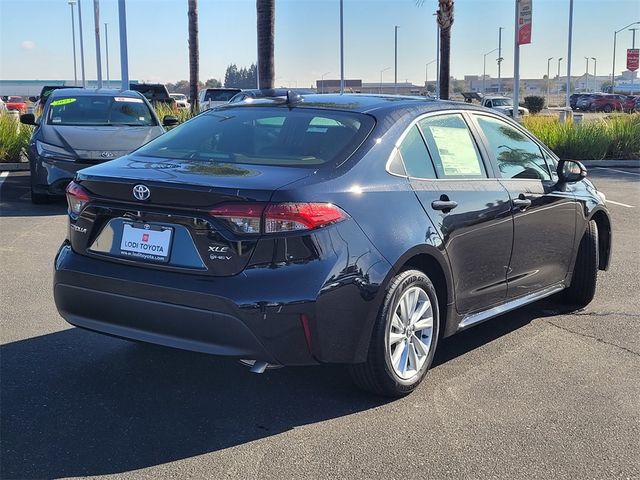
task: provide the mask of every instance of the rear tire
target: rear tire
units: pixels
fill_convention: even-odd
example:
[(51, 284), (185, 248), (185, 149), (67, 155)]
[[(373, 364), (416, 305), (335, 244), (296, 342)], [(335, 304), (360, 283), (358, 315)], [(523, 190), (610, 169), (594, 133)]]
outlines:
[(608, 104), (604, 106), (603, 111), (606, 113), (611, 113), (613, 109), (611, 105)]
[(433, 360), (436, 348), (439, 331), (439, 312), (436, 291), (431, 281), (423, 272), (416, 270), (407, 270), (399, 274), (391, 281), (373, 330), (366, 363), (350, 365), (350, 373), (355, 384), (360, 388), (375, 394), (391, 397), (401, 397), (407, 395), (417, 388), (425, 376)]
[(596, 288), (599, 259), (598, 229), (595, 220), (590, 220), (580, 243), (572, 276), (571, 285), (564, 291), (563, 302), (581, 308), (586, 306), (594, 299)]

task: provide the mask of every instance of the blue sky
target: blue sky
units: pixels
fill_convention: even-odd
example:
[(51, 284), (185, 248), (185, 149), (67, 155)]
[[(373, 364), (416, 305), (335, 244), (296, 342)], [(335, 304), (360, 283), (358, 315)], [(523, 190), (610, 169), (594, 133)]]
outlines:
[[(380, 70), (393, 65), (393, 45), (394, 25), (399, 25), (399, 81), (425, 82), (425, 63), (435, 58), (436, 30), (434, 16), (437, 0), (426, 0), (420, 9), (413, 0), (344, 0), (346, 77), (379, 82)], [(73, 79), (70, 9), (66, 0), (0, 0), (0, 79)], [(325, 72), (332, 72), (324, 78), (339, 78), (339, 0), (276, 0), (276, 84), (308, 87)], [(171, 82), (188, 78), (187, 31), (187, 0), (127, 0), (130, 78), (137, 80)], [(248, 65), (256, 58), (255, 0), (199, 0), (201, 79), (223, 78), (227, 64)], [(498, 46), (498, 26), (503, 26), (503, 76), (512, 76), (514, 0), (456, 0), (455, 21), (452, 33), (452, 74), (459, 78), (466, 74), (481, 74), (483, 54)], [(598, 58), (598, 75), (611, 72), (613, 31), (640, 19), (640, 0), (575, 0), (573, 75), (585, 73), (585, 56)], [(521, 47), (521, 74), (523, 78), (539, 78), (546, 73), (548, 57), (564, 57), (561, 71), (566, 72), (568, 0), (533, 0), (533, 44)], [(100, 0), (101, 21), (109, 24), (111, 78), (119, 78), (119, 64), (117, 0)], [(96, 77), (93, 0), (82, 0), (85, 58), (87, 78)], [(631, 33), (626, 31), (618, 35), (617, 72), (624, 70), (624, 50), (631, 47)], [(487, 73), (496, 76), (495, 56), (487, 56)], [(393, 81), (393, 68), (385, 72), (385, 81)], [(436, 68), (430, 65), (429, 78), (433, 80)], [(554, 60), (550, 71), (554, 74), (558, 63)], [(640, 46), (640, 30), (636, 42)]]

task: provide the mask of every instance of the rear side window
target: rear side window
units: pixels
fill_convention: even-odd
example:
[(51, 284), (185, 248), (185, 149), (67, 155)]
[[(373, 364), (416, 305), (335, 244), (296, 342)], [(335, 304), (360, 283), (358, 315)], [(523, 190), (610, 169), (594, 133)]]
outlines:
[(241, 91), (232, 89), (230, 90), (207, 90), (205, 94), (205, 101), (220, 101), (227, 102), (238, 93)]
[(486, 116), (476, 116), (479, 125), (487, 141), (490, 152), (495, 159), (502, 178), (509, 178), (551, 180), (551, 174), (540, 149), (538, 145), (517, 129), (502, 120)]
[(372, 130), (375, 121), (370, 116), (353, 112), (344, 112), (301, 108), (295, 109), (259, 107), (237, 107), (203, 114), (159, 137), (136, 152), (141, 155), (177, 159), (193, 159), (213, 162), (273, 165), (309, 166), (342, 161), (352, 154)]
[(399, 148), (400, 154), (403, 160), (407, 175), (418, 178), (435, 179), (436, 177), (435, 171), (425, 144), (417, 126), (413, 126), (403, 140)]
[(436, 171), (438, 178), (486, 178), (486, 171), (477, 148), (466, 123), (460, 114), (452, 114), (425, 118), (418, 122), (429, 149)]

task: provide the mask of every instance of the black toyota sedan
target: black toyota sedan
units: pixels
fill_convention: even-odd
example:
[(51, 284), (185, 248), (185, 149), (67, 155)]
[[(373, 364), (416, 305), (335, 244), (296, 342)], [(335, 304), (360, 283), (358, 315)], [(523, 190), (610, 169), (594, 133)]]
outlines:
[[(77, 170), (122, 156), (164, 133), (164, 129), (147, 100), (139, 92), (104, 89), (92, 89), (71, 88), (53, 90), (47, 99), (41, 116), (37, 120), (34, 114), (23, 114), (20, 122), (35, 126), (28, 148), (31, 174), (31, 198), (34, 203), (46, 203), (58, 196), (62, 196), (68, 183), (72, 180)], [(172, 125), (178, 123), (174, 116), (163, 119), (165, 124)]]
[(555, 293), (566, 305), (585, 306), (594, 296), (598, 271), (609, 268), (611, 226), (603, 195), (596, 190), (580, 163), (560, 160), (522, 127), (496, 112), (471, 105), (406, 97), (355, 95), (291, 95), (220, 107), (198, 116), (122, 158), (79, 171), (67, 190), (69, 232), (55, 259), (54, 296), (59, 313), (72, 325), (119, 337), (247, 360), (258, 373), (270, 365), (348, 364), (357, 385), (381, 395), (400, 396), (411, 392), (424, 379), (440, 339)]

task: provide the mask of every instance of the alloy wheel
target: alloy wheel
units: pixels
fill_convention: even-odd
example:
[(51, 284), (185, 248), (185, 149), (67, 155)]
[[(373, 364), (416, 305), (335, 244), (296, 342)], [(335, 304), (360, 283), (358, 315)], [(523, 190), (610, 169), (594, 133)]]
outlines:
[(404, 380), (409, 380), (419, 373), (427, 360), (431, 348), (433, 332), (433, 310), (430, 299), (424, 289), (414, 286), (403, 292), (394, 310), (390, 311), (391, 318), (388, 323), (387, 342), (387, 353), (391, 366), (398, 377)]

